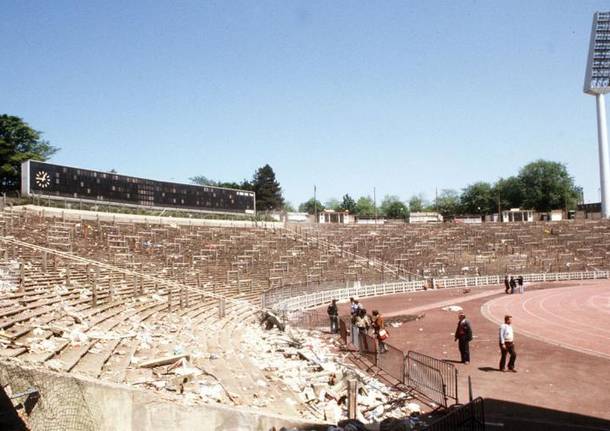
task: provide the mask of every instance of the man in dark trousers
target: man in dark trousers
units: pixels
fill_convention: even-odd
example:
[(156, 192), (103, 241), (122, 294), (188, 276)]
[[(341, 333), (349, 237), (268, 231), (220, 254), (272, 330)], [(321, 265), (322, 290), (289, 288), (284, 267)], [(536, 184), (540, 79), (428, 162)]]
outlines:
[(505, 293), (508, 294), (509, 292), (510, 287), (509, 280), (509, 275), (505, 275), (504, 283), (505, 285)]
[(461, 362), (465, 364), (469, 364), (470, 360), (469, 342), (473, 339), (472, 330), (470, 323), (463, 312), (460, 312), (458, 318), (459, 319), (455, 333), (455, 341), (458, 341), (458, 344), (461, 357)]
[(330, 323), (330, 331), (333, 335), (334, 334), (338, 333), (338, 308), (336, 304), (337, 300), (333, 299), (327, 309), (327, 313), (329, 317)]
[(501, 357), (499, 365), (499, 370), (503, 372), (505, 371), (506, 359), (507, 354), (510, 356), (508, 364), (508, 370), (512, 372), (517, 372), (515, 368), (515, 363), (517, 355), (514, 344), (514, 334), (512, 326), (512, 316), (506, 315), (504, 319), (504, 324), (500, 325), (499, 338), (501, 353)]

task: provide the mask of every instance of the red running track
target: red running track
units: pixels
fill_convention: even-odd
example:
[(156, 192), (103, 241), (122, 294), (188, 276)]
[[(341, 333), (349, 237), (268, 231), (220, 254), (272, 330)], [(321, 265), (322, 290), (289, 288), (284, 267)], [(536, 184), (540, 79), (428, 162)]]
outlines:
[(610, 284), (602, 285), (587, 285), (530, 291), (523, 294), (506, 295), (488, 302), (481, 307), (482, 314), (491, 321), (499, 324), (503, 322), (504, 316), (508, 314), (513, 316), (513, 326), (515, 333), (515, 343), (519, 342), (519, 333), (552, 344), (592, 355), (610, 359)]

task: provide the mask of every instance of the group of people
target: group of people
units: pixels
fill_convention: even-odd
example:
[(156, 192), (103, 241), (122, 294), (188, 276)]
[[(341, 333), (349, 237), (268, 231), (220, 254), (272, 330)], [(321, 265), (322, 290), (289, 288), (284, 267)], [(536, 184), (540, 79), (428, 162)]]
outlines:
[(524, 293), (524, 279), (522, 275), (516, 277), (507, 274), (504, 279), (505, 289), (505, 294), (514, 294), (516, 288), (519, 287), (519, 293), (522, 294)]
[[(389, 336), (382, 316), (378, 310), (373, 310), (370, 316), (364, 308), (363, 308), (358, 299), (350, 298), (350, 317), (351, 327), (350, 332), (352, 344), (359, 349), (361, 336), (368, 334), (372, 330), (374, 335), (379, 342), (379, 348), (381, 353), (385, 353), (387, 348), (384, 342)], [(337, 300), (332, 300), (327, 309), (327, 313), (329, 316), (331, 333), (336, 334), (339, 330), (339, 317), (337, 304)]]
[[(501, 355), (499, 365), (499, 370), (503, 372), (506, 371), (506, 362), (507, 356), (509, 356), (508, 365), (508, 371), (512, 372), (516, 372), (515, 363), (517, 355), (515, 350), (513, 329), (511, 325), (513, 316), (507, 315), (504, 318), (504, 322), (499, 329), (499, 343)], [(466, 319), (465, 313), (460, 312), (458, 318), (458, 322), (454, 337), (455, 341), (457, 341), (462, 363), (469, 364), (470, 360), (470, 353), (469, 344), (473, 337), (473, 333), (470, 321)]]
[[(368, 334), (371, 329), (379, 344), (380, 354), (388, 351), (385, 341), (389, 336), (382, 316), (377, 310), (373, 310), (370, 316), (357, 299), (350, 297), (351, 330), (350, 331), (352, 344), (358, 349), (360, 345), (361, 335)], [(517, 356), (514, 343), (514, 335), (512, 325), (512, 316), (506, 315), (502, 324), (499, 329), (499, 343), (501, 356), (499, 366), (499, 370), (503, 372), (507, 370), (511, 372), (516, 372), (515, 363)], [(458, 321), (454, 336), (454, 340), (458, 342), (458, 346), (462, 363), (470, 364), (470, 349), (469, 344), (473, 339), (473, 332), (471, 324), (463, 311), (458, 314)], [(339, 330), (339, 314), (337, 304), (337, 300), (333, 299), (327, 310), (329, 316), (331, 333), (336, 334)], [(522, 287), (522, 277), (519, 277), (520, 281)], [(506, 365), (507, 355), (509, 359)]]

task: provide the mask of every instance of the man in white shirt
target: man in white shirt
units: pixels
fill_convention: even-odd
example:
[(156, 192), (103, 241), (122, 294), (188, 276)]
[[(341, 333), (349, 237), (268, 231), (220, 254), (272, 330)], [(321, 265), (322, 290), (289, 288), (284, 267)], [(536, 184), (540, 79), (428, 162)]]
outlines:
[(513, 329), (511, 325), (512, 321), (512, 316), (506, 315), (504, 319), (505, 323), (500, 326), (499, 335), (499, 340), (501, 352), (501, 357), (499, 367), (500, 371), (504, 372), (505, 370), (507, 352), (510, 355), (508, 365), (508, 370), (512, 372), (517, 372), (514, 367), (517, 354), (514, 347), (514, 336)]

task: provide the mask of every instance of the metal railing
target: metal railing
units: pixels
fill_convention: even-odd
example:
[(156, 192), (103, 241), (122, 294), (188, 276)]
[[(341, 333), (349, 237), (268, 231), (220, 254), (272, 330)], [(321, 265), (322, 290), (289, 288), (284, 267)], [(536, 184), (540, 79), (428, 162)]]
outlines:
[(404, 381), (405, 385), (415, 390), (422, 395), (428, 398), (437, 404), (445, 407), (449, 407), (449, 400), (453, 400), (455, 404), (458, 403), (458, 372), (453, 364), (413, 351), (409, 351), (405, 359), (405, 368)]
[(485, 431), (484, 401), (480, 396), (467, 404), (455, 407), (446, 415), (439, 418), (428, 425), (425, 429), (427, 431)]
[[(413, 351), (405, 352), (385, 342), (386, 351), (380, 351), (379, 342), (375, 334), (357, 332), (351, 333), (355, 328), (351, 323), (348, 316), (342, 316), (339, 320), (339, 339), (346, 346), (352, 346), (367, 362), (383, 371), (409, 390), (415, 392), (424, 398), (428, 404), (435, 406), (449, 407), (451, 401), (458, 404), (458, 372), (453, 364)], [(352, 335), (357, 335), (357, 338), (352, 338)]]
[[(428, 280), (419, 280), (376, 284), (336, 289), (326, 290), (305, 294), (292, 291), (293, 296), (285, 295), (268, 296), (264, 293), (262, 299), (263, 306), (288, 312), (307, 309), (329, 303), (333, 299), (340, 301), (345, 301), (352, 297), (367, 297), (387, 295), (401, 293), (409, 293), (423, 290), (431, 286), (435, 288), (447, 288), (478, 287), (502, 284), (504, 279), (504, 275), (491, 275), (489, 276), (441, 278), (435, 278)], [(598, 279), (610, 279), (610, 271), (589, 271), (554, 273), (522, 274), (525, 282), (541, 282)]]

